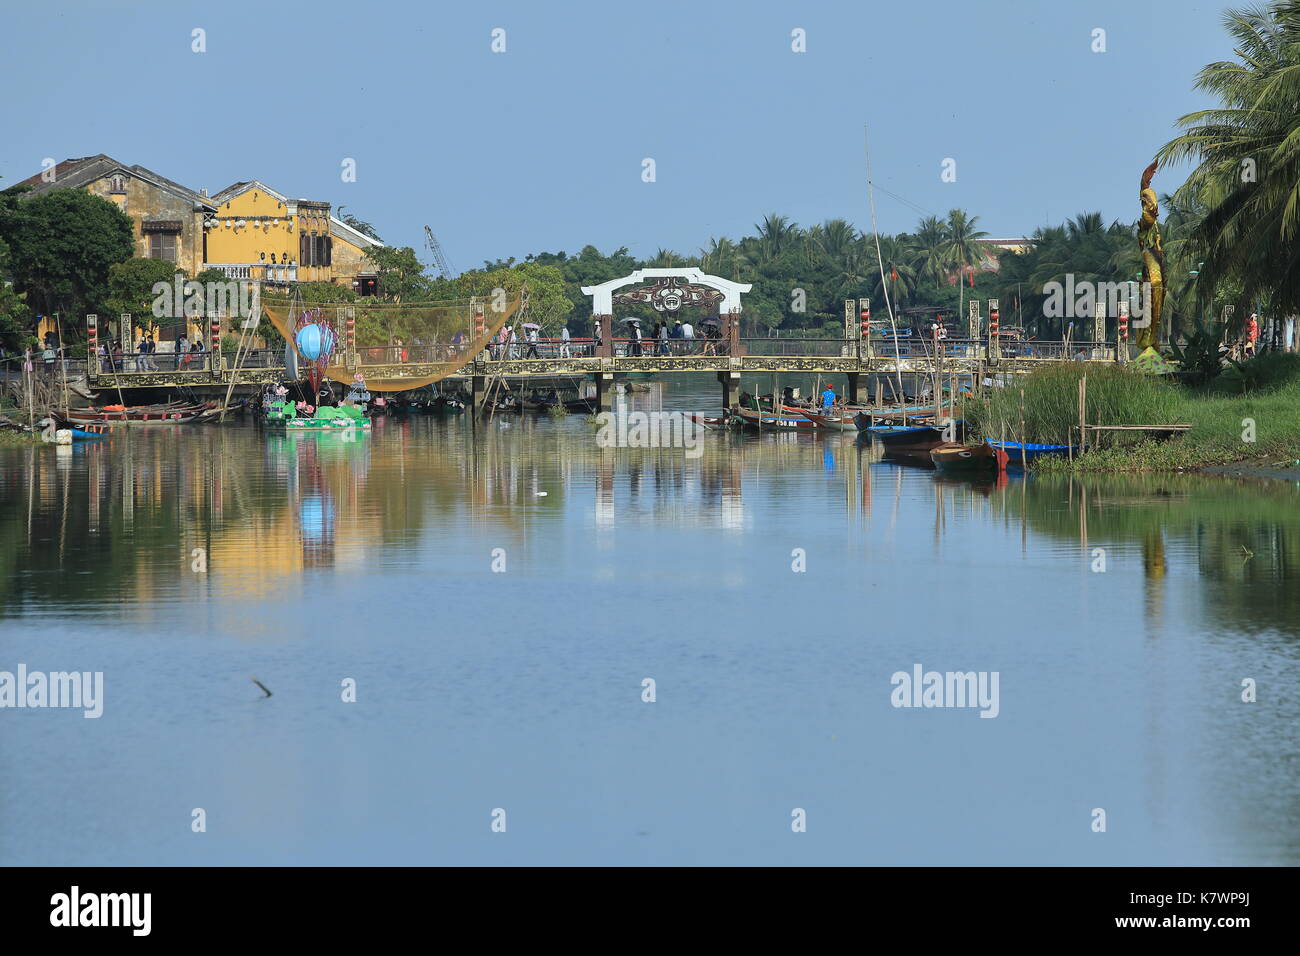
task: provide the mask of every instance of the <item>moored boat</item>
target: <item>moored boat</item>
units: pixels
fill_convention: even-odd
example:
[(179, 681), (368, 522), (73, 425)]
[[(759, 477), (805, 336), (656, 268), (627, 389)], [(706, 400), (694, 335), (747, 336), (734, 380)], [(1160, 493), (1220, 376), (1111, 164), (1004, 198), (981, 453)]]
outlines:
[(1043, 457), (1056, 456), (1064, 456), (1072, 453), (1077, 455), (1081, 452), (1080, 448), (1059, 444), (1027, 443), (986, 440), (992, 448), (1004, 451), (1008, 460), (1008, 467), (1019, 468)]
[(731, 411), (731, 419), (742, 427), (758, 430), (768, 429), (772, 430), (809, 431), (817, 430), (818, 426), (802, 414), (776, 413), (761, 413), (742, 408), (736, 408)]
[(171, 405), (140, 406), (126, 407), (119, 405), (73, 409), (61, 413), (59, 417), (71, 426), (102, 425), (156, 425), (181, 424), (192, 422), (209, 409), (208, 405)]
[(287, 401), (279, 401), (268, 404), (266, 411), (265, 424), (271, 427), (288, 431), (317, 430), (327, 431), (351, 429), (365, 431), (371, 429), (371, 423), (361, 406), (346, 403), (340, 406), (324, 406), (315, 408), (310, 416), (299, 416), (294, 405)]
[(888, 451), (903, 449), (918, 451), (926, 451), (945, 442), (943, 430), (929, 425), (912, 426), (886, 425), (869, 427), (867, 430), (873, 439), (882, 443)]
[(994, 475), (1000, 470), (1005, 470), (1007, 457), (1006, 452), (987, 443), (970, 445), (953, 442), (947, 442), (930, 449), (929, 455), (938, 472), (948, 475)]
[(696, 424), (706, 428), (717, 430), (725, 427), (727, 422), (726, 417), (720, 417), (708, 416), (692, 413), (684, 413), (684, 417), (688, 420)]

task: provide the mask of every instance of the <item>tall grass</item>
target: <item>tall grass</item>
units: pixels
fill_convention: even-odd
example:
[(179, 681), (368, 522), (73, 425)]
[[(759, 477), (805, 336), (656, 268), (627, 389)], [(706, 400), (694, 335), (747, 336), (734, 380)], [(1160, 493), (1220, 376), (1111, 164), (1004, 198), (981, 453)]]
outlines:
[[(1192, 427), (1183, 435), (1159, 443), (1141, 432), (1115, 440), (1103, 439), (1102, 446), (1071, 462), (1064, 459), (1042, 461), (1042, 470), (1092, 472), (1177, 471), (1249, 461), (1271, 467), (1290, 467), (1300, 460), (1300, 356), (1266, 353), (1240, 367), (1228, 368), (1206, 389), (1190, 389), (1115, 368), (1088, 369), (1088, 422), (1095, 424), (1150, 424), (1189, 423)], [(1034, 378), (1055, 376), (1063, 370), (1053, 369), (1033, 375), (1026, 382), (1026, 406), (1030, 405), (1030, 383)], [(1117, 378), (1114, 396), (1107, 381), (1117, 374), (1130, 377), (1130, 382)], [(1013, 396), (996, 396), (1003, 412)], [(1063, 399), (1045, 394), (1042, 400), (1057, 406)], [(1152, 404), (1142, 406), (1142, 389)], [(1076, 395), (1061, 382), (1055, 388)]]
[[(987, 389), (982, 397), (966, 402), (964, 415), (968, 432), (980, 438), (999, 439), (1004, 432), (1009, 440), (1062, 444), (1076, 441), (1079, 421), (1078, 384), (1083, 374), (1087, 375), (1087, 423), (1109, 425), (1132, 424), (1167, 424), (1188, 420), (1178, 418), (1183, 401), (1179, 388), (1159, 378), (1118, 366), (1100, 365), (1086, 368), (1076, 365), (1059, 365), (1037, 370), (1015, 386)], [(1139, 443), (1141, 433), (1113, 435), (1105, 441), (1112, 445), (1129, 445)], [(1024, 424), (1021, 429), (1022, 391)]]

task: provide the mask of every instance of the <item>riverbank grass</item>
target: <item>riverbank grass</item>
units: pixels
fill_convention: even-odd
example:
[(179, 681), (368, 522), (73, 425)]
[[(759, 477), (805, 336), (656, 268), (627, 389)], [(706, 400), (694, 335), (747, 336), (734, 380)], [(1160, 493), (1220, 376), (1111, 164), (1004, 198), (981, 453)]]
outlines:
[(1022, 440), (1020, 387), (994, 389), (967, 405), (967, 427), (979, 438), (999, 438), (1004, 427), (1009, 440), (1064, 444), (1068, 435), (1077, 440), (1079, 379), (1087, 372), (1087, 423), (1098, 425), (1191, 425), (1189, 431), (1165, 441), (1156, 441), (1147, 433), (1093, 433), (1093, 448), (1076, 458), (1044, 458), (1035, 467), (1044, 472), (1116, 472), (1189, 470), (1244, 462), (1263, 467), (1287, 468), (1300, 459), (1300, 356), (1274, 354), (1228, 370), (1206, 388), (1195, 389), (1120, 366), (1089, 367), (1059, 366), (1035, 372), (1024, 380), (1024, 424)]

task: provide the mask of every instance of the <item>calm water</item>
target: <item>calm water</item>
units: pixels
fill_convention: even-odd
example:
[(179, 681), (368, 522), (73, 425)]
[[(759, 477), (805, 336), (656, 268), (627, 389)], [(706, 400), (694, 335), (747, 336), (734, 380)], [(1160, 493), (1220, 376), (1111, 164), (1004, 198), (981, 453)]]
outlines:
[[(387, 419), (352, 444), (335, 435), (267, 436), (250, 425), (125, 432), (84, 448), (0, 450), (0, 671), (103, 671), (104, 716), (90, 721), (78, 710), (0, 709), (0, 863), (11, 864), (805, 864), (1293, 864), (1300, 860), (1300, 646), (1300, 487), (1186, 476), (964, 484), (884, 461), (850, 436), (708, 436), (698, 459), (678, 449), (601, 449), (585, 417), (499, 419), (473, 436), (467, 420)], [(891, 707), (892, 674), (924, 670), (999, 672), (1000, 712)], [(712, 409), (717, 388), (676, 382), (633, 398), (649, 408)], [(1258, 702), (1241, 702), (1244, 678), (1257, 681)], [(807, 811), (807, 833), (791, 832), (793, 809)], [(505, 809), (507, 832), (491, 832), (493, 809)], [(207, 832), (191, 832), (193, 809), (206, 811)], [(1106, 810), (1106, 833), (1092, 832), (1093, 808)], [(344, 678), (356, 680), (356, 703), (341, 700)], [(656, 702), (643, 702), (643, 678), (656, 681)], [(206, 554), (207, 572), (192, 571), (195, 548)]]

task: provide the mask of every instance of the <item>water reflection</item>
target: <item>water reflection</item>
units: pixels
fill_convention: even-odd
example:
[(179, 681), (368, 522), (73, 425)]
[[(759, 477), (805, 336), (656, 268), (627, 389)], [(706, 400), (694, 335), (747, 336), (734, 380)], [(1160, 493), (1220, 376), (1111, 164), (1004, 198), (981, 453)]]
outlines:
[[(105, 785), (158, 818), (175, 810), (151, 804), (168, 791), (153, 754), (161, 739), (178, 771), (208, 788), (224, 785), (271, 863), (348, 833), (349, 845), (383, 846), (374, 862), (420, 862), (409, 834), (431, 815), (409, 792), (460, 788), (466, 806), (498, 805), (500, 789), (474, 790), (485, 773), (526, 807), (569, 819), (563, 847), (522, 844), (520, 862), (741, 861), (784, 859), (763, 837), (739, 847), (682, 802), (682, 796), (735, 807), (738, 792), (846, 814), (869, 803), (889, 825), (810, 844), (808, 862), (970, 862), (1296, 862), (1300, 800), (1288, 762), (1298, 731), (1288, 696), (1299, 673), (1300, 486), (1185, 475), (959, 481), (889, 461), (851, 434), (708, 434), (698, 458), (679, 448), (600, 448), (585, 417), (493, 419), (386, 418), (350, 443), (342, 433), (274, 435), (246, 426), (146, 429), (75, 447), (0, 450), (0, 616), (27, 661), (73, 649), (48, 666), (98, 667), (96, 654), (114, 656), (110, 749), (77, 735), (60, 740), (122, 763), (73, 788), (23, 769), (49, 740), (24, 731), (0, 752), (0, 800), (32, 817), (0, 834), (0, 860), (38, 860), (54, 840), (67, 860), (87, 858), (56, 821), (75, 819), (100, 834), (114, 829), (82, 795)], [(914, 662), (1002, 670), (1006, 705), (997, 721), (903, 720), (887, 706), (889, 673)], [(261, 821), (268, 806), (288, 814), (303, 792), (351, 822), (346, 832), (324, 808), (301, 823), (300, 845)], [(354, 806), (334, 807), (340, 746), (365, 770)], [(338, 678), (361, 673), (375, 709), (339, 716)], [(274, 683), (276, 708), (249, 712), (235, 684), (252, 672)], [(1090, 841), (1085, 811), (1102, 804), (1125, 823), (1124, 841)], [(194, 862), (182, 835), (138, 850), (139, 862)], [(636, 709), (644, 674), (663, 675), (670, 707)], [(771, 805), (736, 808), (733, 826), (769, 833)], [(588, 782), (604, 802), (608, 832), (587, 838)], [(239, 774), (248, 741), (273, 731), (253, 776)], [(218, 733), (229, 759), (214, 764), (192, 747), (194, 738)], [(1258, 677), (1264, 692), (1254, 710), (1238, 701), (1242, 677)], [(216, 840), (227, 862), (248, 862), (248, 847)], [(489, 554), (509, 553), (509, 575), (490, 573)], [(446, 859), (480, 860), (468, 837)], [(903, 768), (892, 788), (879, 788), (880, 766)], [(792, 570), (793, 549), (807, 552), (807, 573)], [(121, 863), (110, 840), (101, 859)]]
[(1204, 614), (1216, 625), (1296, 634), (1300, 624), (1300, 484), (1187, 475), (958, 480), (883, 459), (877, 446), (840, 435), (710, 435), (698, 459), (675, 449), (599, 448), (585, 419), (512, 418), (472, 431), (464, 421), (380, 419), (371, 435), (347, 441), (342, 434), (265, 434), (251, 427), (122, 432), (106, 442), (5, 451), (0, 503), (0, 615), (22, 614), (34, 607), (105, 614), (127, 600), (153, 600), (185, 577), (197, 548), (206, 552), (211, 595), (257, 600), (312, 570), (363, 573), (416, 546), (429, 527), (491, 529), (506, 543), (527, 541), (538, 523), (574, 511), (604, 534), (637, 527), (710, 529), (738, 533), (754, 530), (754, 503), (805, 494), (809, 475), (838, 490), (845, 522), (883, 521), (895, 531), (905, 491), (921, 480), (933, 502), (929, 534), (936, 554), (953, 525), (979, 521), (1014, 530), (1021, 550), (1074, 548), (1081, 567), (1114, 561), (1130, 551), (1140, 554), (1146, 620), (1157, 630), (1165, 613), (1170, 554), (1194, 556)]

